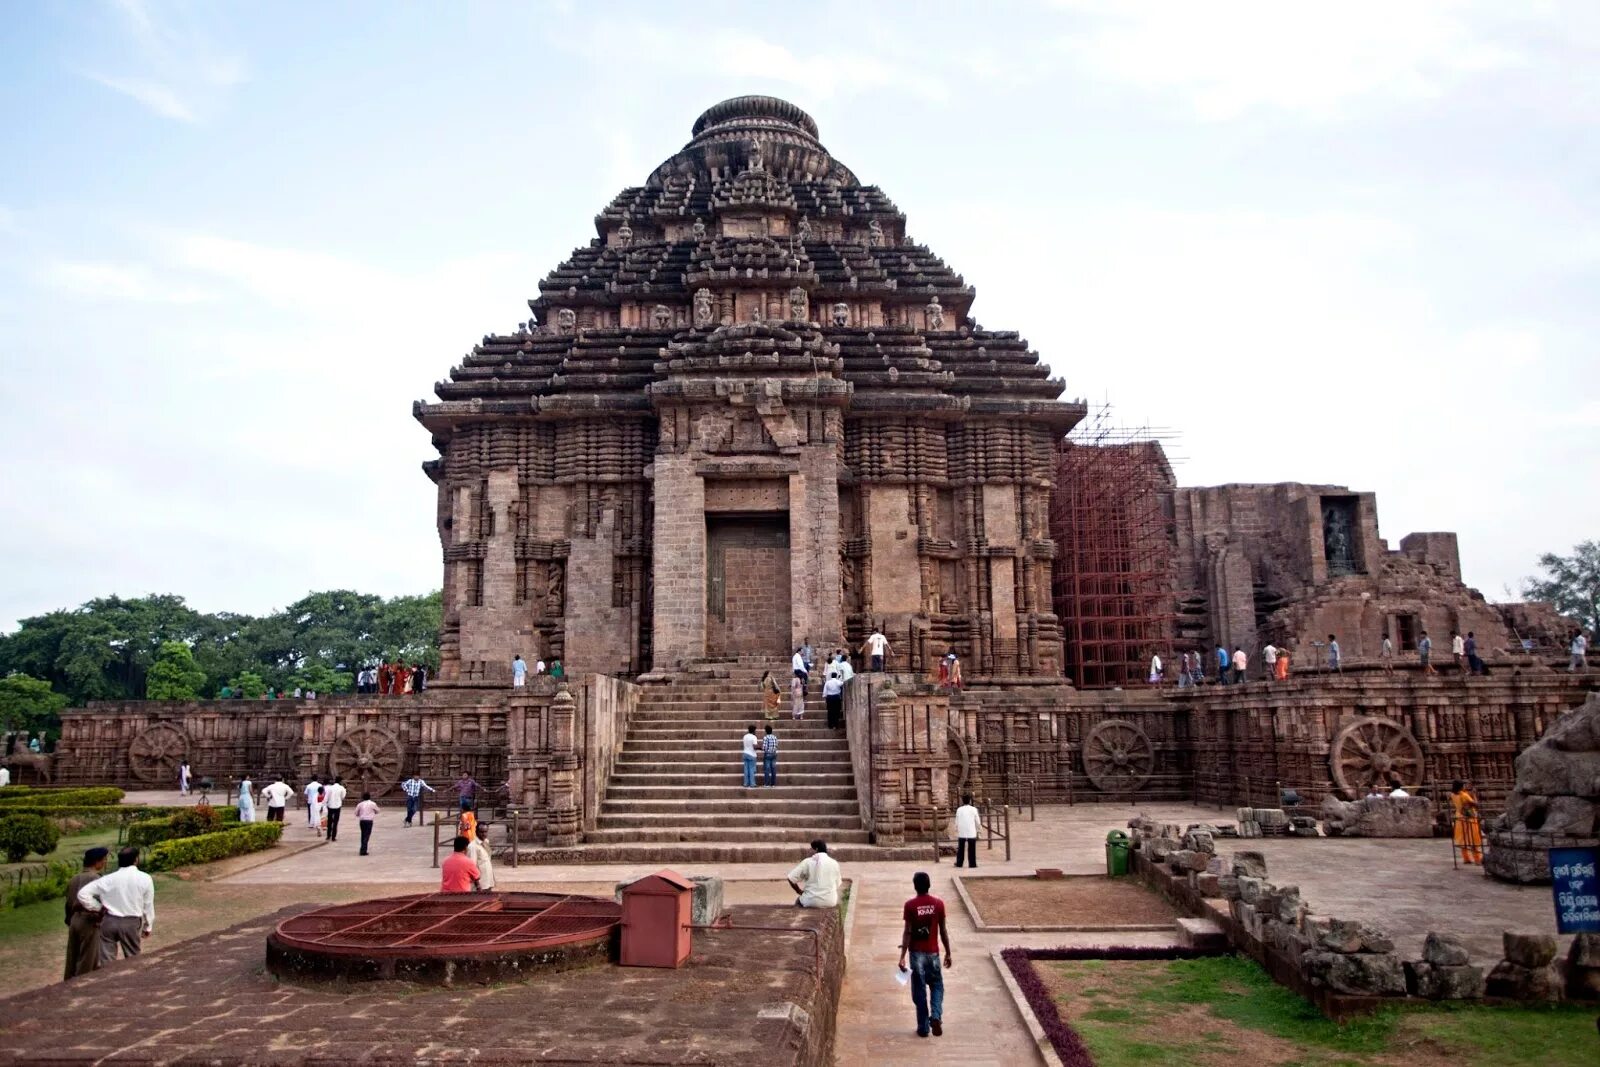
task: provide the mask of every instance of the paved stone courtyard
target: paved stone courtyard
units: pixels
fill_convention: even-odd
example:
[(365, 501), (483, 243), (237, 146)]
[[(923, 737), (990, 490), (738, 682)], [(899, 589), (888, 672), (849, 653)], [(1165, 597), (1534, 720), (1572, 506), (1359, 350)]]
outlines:
[[(951, 884), (957, 870), (948, 859), (939, 865), (906, 862), (845, 864), (852, 891), (846, 943), (848, 961), (836, 1043), (840, 1065), (941, 1063), (1011, 1065), (1041, 1062), (988, 954), (999, 947), (1173, 943), (1167, 933), (978, 933)], [(1553, 908), (1547, 888), (1520, 889), (1489, 881), (1476, 870), (1452, 870), (1449, 842), (1285, 838), (1249, 842), (1266, 853), (1273, 880), (1298, 884), (1313, 910), (1366, 919), (1388, 929), (1406, 951), (1415, 949), (1430, 928), (1456, 933), (1488, 964), (1498, 957), (1501, 929), (1554, 932)], [(377, 895), (436, 885), (431, 863), (432, 830), (402, 828), (403, 809), (390, 805), (378, 821), (370, 857), (358, 857), (355, 835), (229, 875), (226, 884), (257, 886), (282, 905), (294, 902), (296, 885), (369, 882)], [(1002, 847), (979, 849), (980, 874), (1024, 874), (1043, 866), (1086, 875), (1103, 869), (1103, 838), (1139, 811), (1159, 820), (1184, 824), (1225, 819), (1232, 813), (1186, 804), (1119, 805), (1040, 806), (1035, 821), (1014, 820), (1013, 861), (1006, 863)], [(948, 902), (956, 965), (947, 977), (946, 1034), (941, 1039), (916, 1039), (908, 993), (893, 978), (900, 927), (900, 906), (911, 893), (911, 875), (920, 868), (932, 873), (935, 892)], [(501, 887), (605, 892), (617, 881), (652, 872), (658, 864), (511, 867), (501, 861), (494, 872)], [(692, 868), (682, 873), (719, 875), (726, 880), (729, 904), (788, 903), (784, 865), (731, 865)], [(309, 830), (290, 812), (287, 840), (313, 836)], [(130, 800), (172, 802), (172, 793), (130, 794)]]

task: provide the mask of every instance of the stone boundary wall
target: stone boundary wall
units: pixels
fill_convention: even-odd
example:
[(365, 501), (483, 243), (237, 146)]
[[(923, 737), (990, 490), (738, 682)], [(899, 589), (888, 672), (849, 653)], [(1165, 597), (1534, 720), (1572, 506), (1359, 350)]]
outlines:
[(896, 846), (928, 838), (942, 828), (955, 808), (951, 801), (950, 714), (948, 697), (908, 675), (858, 673), (845, 688), (846, 733), (849, 739), (863, 826), (872, 833), (874, 844)]
[(582, 769), (582, 826), (585, 831), (594, 829), (615, 762), (622, 749), (632, 717), (638, 706), (640, 687), (623, 679), (601, 675), (593, 675), (586, 679), (577, 692), (576, 729)]

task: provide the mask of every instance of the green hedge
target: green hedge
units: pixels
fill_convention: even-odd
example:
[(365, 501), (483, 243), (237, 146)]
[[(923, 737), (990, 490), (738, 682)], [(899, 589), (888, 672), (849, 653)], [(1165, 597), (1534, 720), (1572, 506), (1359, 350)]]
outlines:
[(42, 816), (33, 814), (18, 814), (6, 813), (0, 820), (0, 852), (12, 863), (20, 862), (30, 853), (45, 856), (55, 851), (60, 835), (58, 828)]
[(45, 876), (22, 882), (4, 893), (3, 905), (15, 908), (63, 897), (70, 881), (81, 868), (78, 864), (62, 861), (50, 862)]
[(280, 838), (284, 823), (252, 823), (225, 830), (192, 837), (172, 839), (155, 844), (147, 850), (140, 868), (152, 871), (163, 871), (193, 864), (205, 863), (271, 848)]
[(214, 808), (198, 805), (175, 814), (160, 818), (140, 820), (130, 826), (127, 835), (127, 844), (142, 848), (167, 840), (196, 836), (225, 828), (225, 824), (238, 824), (238, 810), (232, 807)]
[(115, 787), (88, 787), (84, 788), (53, 790), (36, 790), (22, 794), (12, 794), (8, 792), (0, 796), (0, 813), (21, 806), (32, 808), (80, 806), (101, 806), (121, 803), (124, 797), (124, 791)]

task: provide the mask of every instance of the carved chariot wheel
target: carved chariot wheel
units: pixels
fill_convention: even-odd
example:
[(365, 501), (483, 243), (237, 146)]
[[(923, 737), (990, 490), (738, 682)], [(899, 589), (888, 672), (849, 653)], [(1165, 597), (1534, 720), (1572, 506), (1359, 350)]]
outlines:
[(333, 742), (328, 764), (332, 773), (343, 778), (350, 791), (357, 794), (367, 790), (378, 796), (394, 787), (400, 780), (403, 755), (401, 743), (392, 732), (378, 726), (357, 726), (346, 731)]
[(170, 788), (177, 779), (179, 765), (187, 757), (188, 739), (181, 729), (169, 723), (157, 723), (136, 734), (129, 746), (128, 762), (130, 775), (138, 782)]
[(1127, 720), (1112, 719), (1100, 722), (1091, 729), (1083, 744), (1083, 761), (1086, 774), (1094, 788), (1107, 793), (1132, 793), (1142, 788), (1153, 774), (1155, 763), (1154, 747), (1144, 730), (1135, 723)]
[(1393, 777), (1406, 784), (1416, 784), (1422, 780), (1424, 756), (1420, 745), (1410, 731), (1399, 723), (1385, 718), (1363, 717), (1342, 728), (1335, 736), (1330, 748), (1330, 771), (1341, 793), (1348, 799), (1360, 799), (1375, 785), (1388, 786)]

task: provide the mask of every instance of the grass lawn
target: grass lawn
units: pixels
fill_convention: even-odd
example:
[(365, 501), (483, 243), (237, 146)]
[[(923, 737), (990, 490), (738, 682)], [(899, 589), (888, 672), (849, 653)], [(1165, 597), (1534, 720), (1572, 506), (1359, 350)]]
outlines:
[(1036, 961), (1032, 964), (1050, 989), (1065, 1019), (1076, 1029), (1101, 1067), (1323, 1067), (1593, 1067), (1600, 1062), (1595, 1006), (1499, 1007), (1464, 1005), (1393, 1009), (1341, 1025), (1330, 1022), (1305, 1000), (1275, 983), (1254, 962), (1238, 957), (1216, 957), (1194, 960), (1152, 961)]

